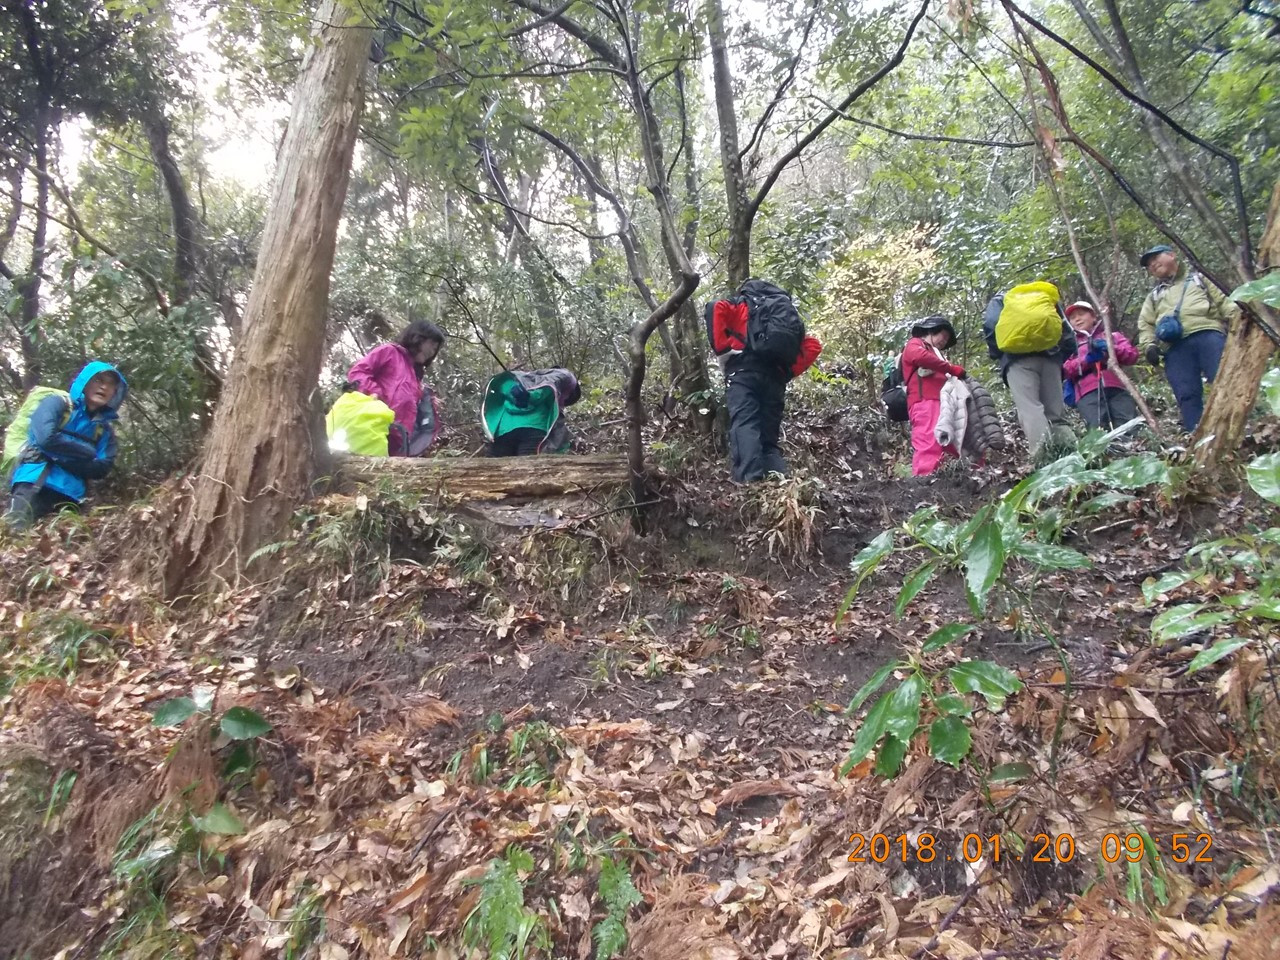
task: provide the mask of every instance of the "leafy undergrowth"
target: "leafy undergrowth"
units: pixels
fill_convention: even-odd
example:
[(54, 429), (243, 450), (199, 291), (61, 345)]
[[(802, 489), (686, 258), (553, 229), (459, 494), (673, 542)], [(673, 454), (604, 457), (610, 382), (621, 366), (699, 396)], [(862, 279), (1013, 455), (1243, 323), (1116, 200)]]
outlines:
[[(1275, 957), (1280, 914), (1267, 900), (1280, 878), (1267, 833), (1276, 820), (1277, 683), (1271, 669), (1279, 542), (1271, 506), (1248, 488), (1197, 497), (1192, 476), (1148, 454), (1107, 455), (1105, 438), (1023, 480), (991, 467), (971, 477), (886, 484), (894, 465), (870, 437), (841, 434), (822, 419), (794, 430), (825, 464), (820, 477), (742, 491), (726, 486), (721, 466), (671, 471), (656, 532), (638, 539), (610, 504), (543, 506), (539, 518), (449, 507), (379, 490), (327, 497), (301, 511), (292, 537), (263, 551), (260, 583), (173, 609), (156, 601), (124, 544), (143, 543), (162, 503), (83, 522), (62, 521), (3, 547), (0, 780), (0, 944), (13, 957), (634, 957), (1224, 957)], [(1273, 460), (1259, 458), (1248, 478), (1262, 497), (1280, 496)]]

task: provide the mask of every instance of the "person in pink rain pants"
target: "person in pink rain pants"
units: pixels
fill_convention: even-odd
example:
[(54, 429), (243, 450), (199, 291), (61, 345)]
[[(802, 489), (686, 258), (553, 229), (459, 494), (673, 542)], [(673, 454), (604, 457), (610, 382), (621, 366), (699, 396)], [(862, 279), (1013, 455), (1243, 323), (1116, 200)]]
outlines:
[(958, 452), (954, 445), (943, 446), (936, 440), (935, 431), (941, 409), (941, 392), (948, 377), (964, 379), (967, 375), (963, 367), (950, 363), (941, 353), (955, 343), (956, 335), (951, 322), (944, 316), (934, 315), (917, 322), (911, 329), (911, 337), (902, 354), (902, 370), (906, 391), (913, 449), (912, 472), (916, 477), (932, 474), (947, 459), (958, 457)]

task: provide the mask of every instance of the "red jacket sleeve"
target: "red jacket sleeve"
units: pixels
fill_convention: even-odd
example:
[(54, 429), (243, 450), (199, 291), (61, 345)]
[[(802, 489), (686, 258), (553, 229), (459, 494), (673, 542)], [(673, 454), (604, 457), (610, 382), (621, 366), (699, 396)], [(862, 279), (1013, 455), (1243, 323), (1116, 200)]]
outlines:
[(802, 342), (799, 356), (791, 368), (790, 372), (793, 377), (798, 376), (804, 372), (816, 361), (822, 350), (822, 346), (819, 340), (811, 335), (806, 335)]
[(711, 328), (712, 348), (714, 353), (720, 355), (733, 350), (743, 351), (746, 341), (748, 307), (746, 303), (735, 303), (725, 300), (714, 302)]
[(946, 374), (953, 373), (953, 365), (941, 357), (918, 337), (911, 337), (904, 348), (902, 361), (904, 376), (909, 376), (912, 368), (918, 369), (923, 368)]

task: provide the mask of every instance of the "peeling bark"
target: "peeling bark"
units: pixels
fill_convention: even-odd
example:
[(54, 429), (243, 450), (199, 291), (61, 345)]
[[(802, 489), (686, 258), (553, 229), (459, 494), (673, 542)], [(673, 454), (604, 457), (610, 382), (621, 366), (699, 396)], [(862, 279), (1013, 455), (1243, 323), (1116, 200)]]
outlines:
[(235, 581), (258, 546), (284, 529), (298, 503), (308, 494), (318, 462), (327, 456), (320, 411), (314, 397), (322, 359), (329, 287), (338, 227), (346, 194), (362, 97), (363, 70), (372, 37), (367, 21), (336, 0), (326, 0), (317, 15), (317, 26), (296, 86), (289, 127), (281, 148), (261, 250), (244, 319), (244, 329), (196, 476), (174, 522), (164, 584), (171, 597), (215, 581)]
[[(1255, 405), (1262, 380), (1277, 346), (1263, 327), (1249, 314), (1254, 313), (1274, 331), (1280, 326), (1280, 312), (1260, 303), (1242, 305), (1241, 315), (1231, 324), (1221, 362), (1202, 418), (1193, 440), (1196, 462), (1203, 466), (1215, 463), (1239, 447), (1248, 417)], [(1256, 272), (1260, 276), (1274, 269), (1280, 269), (1280, 180), (1272, 192), (1265, 231), (1259, 244)]]

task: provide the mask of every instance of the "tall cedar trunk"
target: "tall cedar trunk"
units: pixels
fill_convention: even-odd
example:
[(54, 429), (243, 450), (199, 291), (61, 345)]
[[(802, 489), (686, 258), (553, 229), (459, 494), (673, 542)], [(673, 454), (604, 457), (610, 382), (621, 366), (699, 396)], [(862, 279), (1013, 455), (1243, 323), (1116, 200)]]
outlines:
[(307, 496), (318, 459), (325, 456), (319, 409), (312, 402), (322, 361), (328, 294), (338, 226), (346, 194), (362, 97), (362, 77), (372, 38), (367, 22), (337, 0), (325, 0), (296, 86), (290, 122), (280, 152), (268, 215), (239, 343), (184, 513), (177, 517), (164, 579), (170, 597), (212, 579), (235, 579), (254, 550), (285, 527), (296, 505)]
[(713, 70), (713, 81), (719, 127), (721, 162), (726, 191), (728, 240), (726, 254), (726, 268), (730, 288), (735, 290), (750, 277), (750, 243), (751, 213), (739, 148), (736, 109), (727, 46), (727, 39), (723, 10), (720, 0), (707, 0), (707, 30)]
[[(1238, 447), (1243, 436), (1246, 419), (1254, 407), (1262, 380), (1276, 346), (1259, 324), (1248, 319), (1248, 309), (1255, 310), (1274, 331), (1280, 323), (1280, 311), (1255, 302), (1231, 325), (1217, 376), (1194, 440), (1197, 462), (1204, 466), (1214, 463)], [(1271, 198), (1265, 230), (1258, 248), (1257, 274), (1261, 276), (1271, 269), (1280, 268), (1280, 181), (1277, 181)]]

